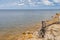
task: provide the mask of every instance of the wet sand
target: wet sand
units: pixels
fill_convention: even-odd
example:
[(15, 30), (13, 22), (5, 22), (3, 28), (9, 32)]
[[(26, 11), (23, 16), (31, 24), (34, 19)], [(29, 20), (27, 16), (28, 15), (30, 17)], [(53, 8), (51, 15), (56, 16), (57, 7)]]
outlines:
[(35, 25), (30, 25), (26, 27), (22, 28), (24, 27), (16, 27), (4, 28), (0, 29), (0, 40), (14, 40), (19, 39), (17, 38), (22, 36), (20, 35), (24, 32), (29, 31), (34, 31), (38, 29), (39, 27), (40, 29), (39, 24), (37, 25), (33, 24)]

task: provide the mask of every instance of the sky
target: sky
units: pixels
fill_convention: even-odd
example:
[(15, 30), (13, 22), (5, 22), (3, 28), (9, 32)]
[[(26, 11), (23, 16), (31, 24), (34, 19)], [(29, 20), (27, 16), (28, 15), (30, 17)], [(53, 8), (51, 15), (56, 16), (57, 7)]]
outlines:
[(60, 9), (60, 0), (0, 0), (0, 9)]

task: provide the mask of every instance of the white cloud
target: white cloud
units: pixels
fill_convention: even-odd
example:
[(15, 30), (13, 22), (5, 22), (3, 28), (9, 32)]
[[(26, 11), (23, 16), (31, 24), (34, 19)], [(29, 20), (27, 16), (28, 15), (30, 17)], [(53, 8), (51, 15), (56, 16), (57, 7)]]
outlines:
[(28, 0), (28, 4), (31, 6), (37, 6), (42, 5), (42, 2), (38, 1), (40, 2), (37, 2), (32, 0)]
[(53, 0), (53, 2), (58, 3), (60, 3), (60, 0)]
[(18, 3), (17, 5), (21, 6), (25, 4), (23, 3)]
[(42, 0), (38, 2), (33, 2), (32, 0), (28, 0), (29, 4), (32, 5), (37, 5), (35, 4), (40, 5), (54, 5), (54, 3), (49, 1), (50, 0)]
[(31, 6), (35, 6), (35, 2), (32, 2), (32, 0), (28, 0), (28, 4)]
[(28, 0), (28, 2), (32, 2), (32, 0)]
[(47, 5), (54, 5), (54, 3), (49, 1), (50, 0), (42, 0), (42, 4)]
[(50, 6), (54, 6), (55, 5), (54, 2), (56, 3), (60, 3), (60, 0), (52, 0), (52, 2), (48, 0), (43, 0), (36, 2), (37, 1), (27, 0), (19, 0), (21, 1), (9, 2), (4, 4), (4, 3), (0, 5), (0, 8), (4, 8), (7, 7), (5, 8), (10, 7), (14, 7), (12, 6), (16, 7), (14, 6), (20, 6), (18, 7), (28, 5), (32, 7), (41, 6), (45, 5)]
[(4, 3), (6, 4), (1, 4), (0, 6), (1, 8), (5, 7), (9, 7), (17, 5), (17, 3), (15, 2), (13, 3), (6, 3), (8, 4)]
[(15, 6), (20, 6), (24, 5), (24, 3), (20, 3), (14, 2), (12, 3), (8, 3), (2, 4), (1, 3), (0, 8), (7, 8)]

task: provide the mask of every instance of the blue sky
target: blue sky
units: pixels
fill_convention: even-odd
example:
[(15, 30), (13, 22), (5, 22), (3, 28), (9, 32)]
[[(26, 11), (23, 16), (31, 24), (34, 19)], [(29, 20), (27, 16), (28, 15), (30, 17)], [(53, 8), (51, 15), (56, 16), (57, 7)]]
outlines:
[(0, 9), (60, 9), (60, 0), (0, 0)]

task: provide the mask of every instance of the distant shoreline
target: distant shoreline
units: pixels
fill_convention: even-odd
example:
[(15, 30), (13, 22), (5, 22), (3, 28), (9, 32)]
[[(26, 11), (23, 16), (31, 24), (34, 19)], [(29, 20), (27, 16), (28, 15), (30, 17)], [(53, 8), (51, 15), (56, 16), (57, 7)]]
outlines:
[(56, 11), (60, 10), (60, 9), (0, 9), (0, 11)]

